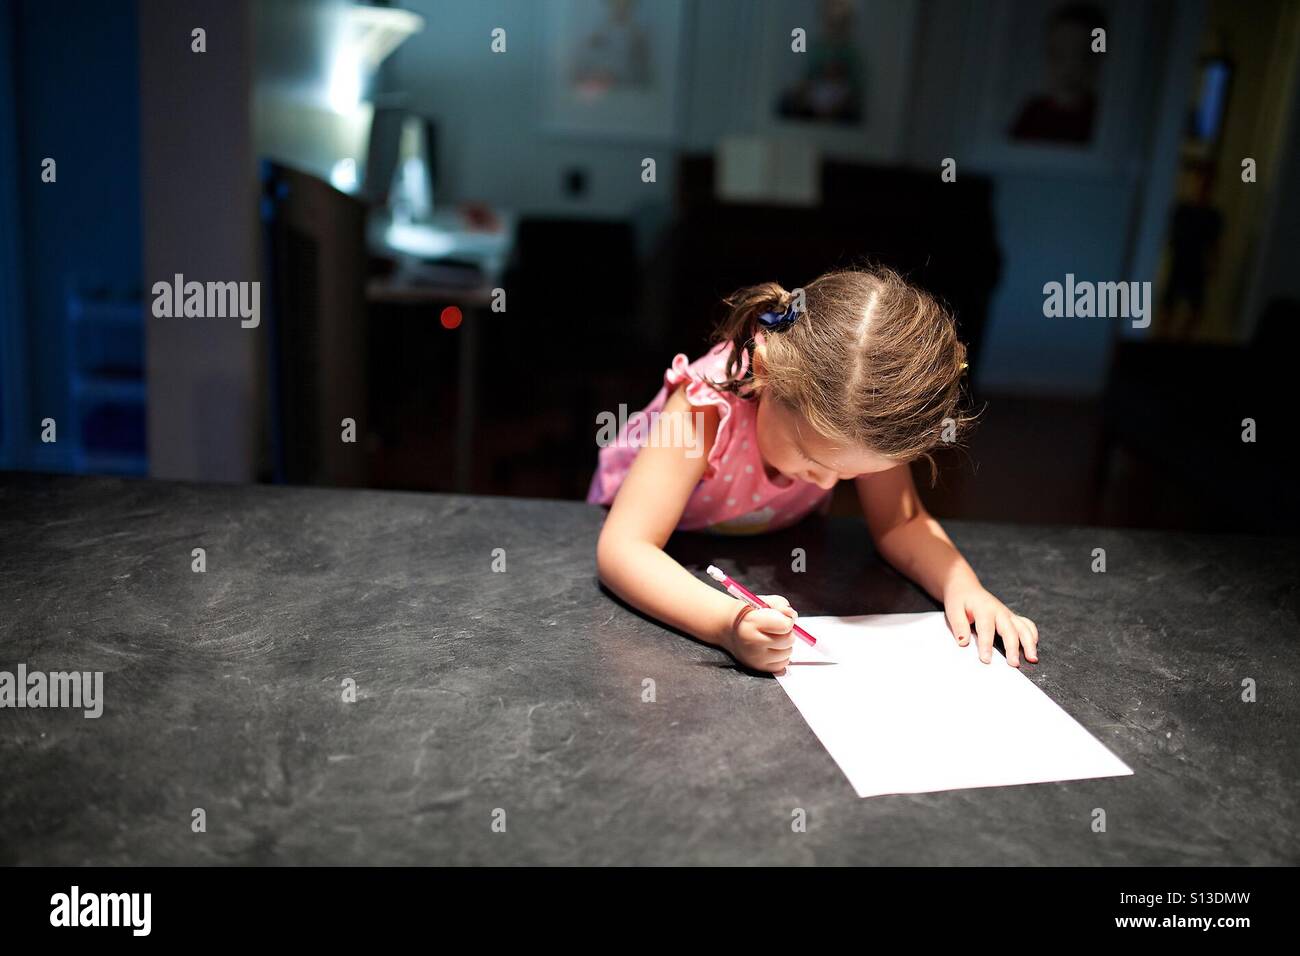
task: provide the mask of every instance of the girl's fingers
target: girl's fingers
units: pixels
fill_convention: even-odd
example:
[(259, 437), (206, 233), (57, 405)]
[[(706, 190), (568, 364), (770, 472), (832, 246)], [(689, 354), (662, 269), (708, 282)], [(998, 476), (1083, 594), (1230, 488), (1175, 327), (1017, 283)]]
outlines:
[(995, 613), (990, 609), (981, 609), (976, 612), (976, 623), (977, 641), (980, 659), (985, 663), (990, 663), (994, 639), (996, 630), (995, 625)]
[(790, 655), (789, 651), (782, 651), (767, 660), (764, 666), (773, 673), (778, 673), (786, 668), (790, 660)]
[(1019, 631), (1014, 623), (1012, 613), (1004, 610), (998, 614), (997, 623), (999, 632), (1003, 636), (1006, 659), (1009, 665), (1018, 667), (1020, 662), (1019, 652), (1021, 639)]
[(1013, 616), (1013, 622), (1019, 630), (1026, 659), (1033, 663), (1037, 663), (1037, 637), (1030, 620), (1020, 616)]
[(765, 645), (769, 650), (788, 655), (794, 644), (794, 638), (793, 634), (768, 636)]
[(798, 617), (798, 613), (792, 607), (787, 599), (780, 595), (765, 595), (760, 598), (767, 603), (773, 609), (781, 611), (792, 620)]
[(960, 646), (966, 646), (970, 639), (970, 627), (963, 607), (956, 610), (949, 610), (945, 607), (945, 613), (951, 630), (955, 639)]
[(758, 612), (754, 612), (747, 617), (746, 621), (754, 623), (755, 631), (752, 640), (769, 648), (780, 650), (787, 650), (792, 647), (796, 636), (793, 632), (791, 619), (772, 611), (771, 618), (758, 619)]
[(776, 609), (760, 609), (748, 614), (747, 619), (753, 622), (758, 629), (766, 634), (773, 635), (782, 635), (791, 634), (793, 627), (793, 619), (787, 614)]
[(1039, 637), (1038, 629), (1035, 623), (1030, 619), (1026, 617), (1021, 617), (1021, 619), (1028, 627), (1032, 635), (1035, 646), (1036, 647)]

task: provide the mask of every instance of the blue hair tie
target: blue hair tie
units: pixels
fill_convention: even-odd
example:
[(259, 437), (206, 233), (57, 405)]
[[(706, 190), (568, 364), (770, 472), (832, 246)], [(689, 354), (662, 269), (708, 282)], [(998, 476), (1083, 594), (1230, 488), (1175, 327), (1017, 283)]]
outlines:
[(759, 315), (758, 321), (767, 331), (778, 332), (785, 330), (795, 321), (799, 313), (793, 303), (783, 312), (768, 311)]

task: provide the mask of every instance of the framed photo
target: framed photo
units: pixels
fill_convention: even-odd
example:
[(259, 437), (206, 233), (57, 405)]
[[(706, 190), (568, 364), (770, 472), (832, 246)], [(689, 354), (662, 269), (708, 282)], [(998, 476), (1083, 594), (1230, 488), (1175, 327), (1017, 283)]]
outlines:
[[(1115, 0), (997, 0), (983, 28), (986, 34), (967, 53), (964, 71), (970, 89), (980, 90), (979, 103), (966, 136), (973, 166), (993, 171), (1012, 168), (1079, 173), (1116, 174), (1127, 152), (1117, 135), (1127, 127), (1146, 19), (1145, 5)], [(1098, 31), (1104, 31), (1104, 50), (1098, 50)]]
[[(913, 0), (763, 0), (760, 32), (753, 45), (757, 84), (755, 128), (763, 132), (794, 136), (815, 146), (823, 155), (852, 159), (895, 160), (903, 153), (907, 98), (899, 93), (910, 87), (918, 4)], [(795, 51), (796, 30), (802, 30), (803, 50)]]
[(542, 103), (543, 128), (554, 133), (645, 140), (672, 140), (678, 133), (682, 37), (685, 25), (684, 0), (554, 0), (545, 4), (547, 37), (543, 62)]

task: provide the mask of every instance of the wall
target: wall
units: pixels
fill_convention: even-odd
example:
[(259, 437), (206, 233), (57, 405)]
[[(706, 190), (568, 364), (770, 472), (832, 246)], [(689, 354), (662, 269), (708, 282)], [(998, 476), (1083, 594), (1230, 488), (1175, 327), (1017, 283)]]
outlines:
[[(144, 184), (144, 274), (147, 293), (155, 281), (170, 281), (176, 272), (198, 281), (258, 281), (257, 178), (251, 143), (250, 79), (253, 47), (246, 0), (140, 0), (140, 82), (142, 175)], [(161, 318), (148, 314), (149, 466), (153, 477), (233, 481), (251, 480), (257, 471), (261, 436), (260, 393), (263, 386), (263, 341), (269, 326), (243, 330), (238, 319)], [(190, 34), (195, 26), (207, 30), (207, 53), (191, 53)], [(263, 289), (263, 319), (269, 301)]]
[[(1208, 338), (1226, 341), (1245, 340), (1259, 316), (1245, 313), (1247, 293), (1270, 196), (1270, 182), (1284, 166), (1277, 166), (1279, 142), (1272, 141), (1270, 133), (1281, 126), (1288, 103), (1277, 92), (1296, 80), (1292, 73), (1296, 52), (1292, 41), (1296, 23), (1296, 5), (1290, 0), (1254, 0), (1251, 17), (1241, 17), (1241, 4), (1222, 0), (1209, 5), (1204, 37), (1204, 54), (1227, 52), (1235, 64), (1227, 118), (1218, 158), (1212, 202), (1224, 214), (1224, 228), (1214, 272), (1207, 284), (1205, 333)], [(1248, 156), (1256, 158), (1260, 180), (1253, 185), (1241, 182), (1241, 160)]]
[[(1246, 319), (1252, 332), (1261, 313), (1274, 298), (1300, 299), (1300, 192), (1295, 183), (1295, 171), (1300, 169), (1300, 90), (1294, 83), (1296, 73), (1300, 71), (1300, 62), (1293, 62), (1290, 98), (1278, 131), (1281, 142), (1273, 165), (1260, 169), (1260, 178), (1255, 187), (1266, 190), (1266, 215), (1260, 239), (1260, 255), (1256, 262), (1252, 286), (1246, 305)], [(1289, 27), (1294, 38), (1300, 30), (1300, 11), (1293, 10)]]
[[(13, 70), (0, 68), (0, 468), (14, 468), (25, 458), (29, 420), (27, 409), (25, 329), (21, 320), (25, 313), (20, 249), (22, 240), (17, 140), (18, 117)], [(13, 64), (15, 56), (15, 18), (4, 9), (0, 14), (0, 64)]]
[[(1135, 74), (1122, 91), (1127, 112), (1111, 161), (1084, 172), (982, 162), (975, 166), (993, 179), (998, 238), (1004, 260), (1002, 280), (994, 296), (978, 382), (983, 390), (1069, 397), (1095, 396), (1103, 388), (1113, 340), (1131, 329), (1131, 323), (1113, 319), (1048, 319), (1042, 313), (1044, 284), (1072, 273), (1080, 280), (1155, 280), (1155, 256), (1141, 257), (1144, 215), (1155, 215), (1160, 222), (1149, 244), (1159, 245), (1168, 206), (1159, 198), (1146, 209), (1146, 191), (1168, 192), (1173, 182), (1147, 168), (1158, 145), (1160, 94), (1170, 84), (1180, 89), (1195, 47), (1175, 42), (1187, 29), (1173, 30), (1175, 9), (1167, 3), (1145, 4), (1148, 19), (1134, 38), (1117, 37), (1112, 24), (1107, 55), (1115, 54), (1121, 42), (1137, 43), (1140, 55), (1131, 61), (1107, 62), (1105, 69), (1128, 68)], [(979, 108), (980, 67), (987, 63), (987, 21), (994, 6), (973, 0), (933, 0), (925, 5), (925, 28), (916, 77), (909, 159), (916, 167), (936, 169), (943, 156), (961, 159), (972, 155), (970, 118)], [(1148, 273), (1134, 272), (1135, 262)]]
[[(88, 0), (23, 0), (0, 11), (12, 28), (13, 59), (1, 58), (5, 67), (12, 65), (16, 142), (4, 144), (16, 163), (16, 217), (5, 216), (9, 241), (15, 243), (21, 286), (6, 293), (0, 307), (18, 310), (8, 318), (19, 328), (24, 416), (15, 437), (15, 464), (46, 470), (67, 469), (71, 435), (61, 426), (59, 443), (41, 444), (39, 420), (51, 416), (63, 426), (70, 425), (66, 362), (67, 334), (65, 299), (70, 283), (104, 283), (122, 290), (138, 285), (141, 270), (139, 192), (139, 124), (135, 80), (138, 57), (135, 3), (102, 4)], [(41, 163), (47, 156), (57, 161), (55, 183), (41, 182)]]
[[(393, 55), (385, 75), (389, 89), (407, 91), (411, 108), (436, 116), (445, 131), (442, 161), (445, 191), (456, 197), (486, 197), (526, 213), (638, 214), (648, 201), (667, 205), (672, 194), (672, 152), (644, 142), (577, 141), (554, 137), (538, 128), (540, 37), (545, 36), (543, 5), (493, 0), (467, 5), (411, 0), (400, 5), (423, 15), (428, 25)], [(1137, 174), (1165, 63), (1144, 49), (1135, 99), (1140, 101), (1130, 128), (1121, 132), (1129, 155), (1110, 172), (1078, 174), (995, 168), (996, 215), (1004, 260), (1004, 278), (993, 302), (981, 378), (984, 389), (1085, 396), (1100, 391), (1116, 326), (1103, 320), (1047, 320), (1041, 315), (1043, 283), (1068, 273), (1096, 279), (1140, 278), (1127, 273), (1140, 194)], [(909, 95), (907, 161), (936, 172), (943, 156), (965, 156), (961, 132), (979, 94), (962, 75), (967, 58), (978, 55), (990, 7), (975, 0), (929, 0), (920, 5), (918, 38)], [(757, 4), (726, 0), (689, 4), (683, 80), (690, 91), (683, 109), (681, 143), (690, 149), (707, 149), (723, 134), (751, 131), (754, 64), (749, 59)], [(660, 187), (651, 200), (636, 175), (638, 159), (647, 154), (669, 157), (658, 164)], [(563, 171), (577, 164), (589, 171), (590, 193), (580, 200), (565, 195), (561, 187)], [(1159, 50), (1168, 5), (1155, 3), (1145, 43)], [(493, 56), (487, 42), (492, 27), (508, 25), (510, 53)]]
[[(440, 171), (446, 191), (457, 197), (484, 197), (525, 214), (577, 210), (596, 215), (621, 215), (647, 199), (648, 188), (640, 182), (640, 161), (645, 155), (672, 156), (646, 142), (577, 140), (547, 134), (539, 129), (541, 59), (547, 23), (545, 4), (502, 0), (485, 0), (471, 4), (413, 0), (399, 5), (425, 17), (426, 26), (393, 53), (384, 70), (386, 88), (410, 93), (406, 103), (412, 110), (434, 116), (441, 128)], [(576, 165), (588, 171), (588, 192), (581, 200), (566, 197), (561, 186), (565, 170)], [(672, 196), (672, 162), (658, 162), (658, 195)], [(505, 54), (493, 54), (488, 46), (492, 29), (506, 26), (509, 45)], [(730, 3), (712, 5), (723, 15)], [(689, 78), (691, 64), (683, 66)]]

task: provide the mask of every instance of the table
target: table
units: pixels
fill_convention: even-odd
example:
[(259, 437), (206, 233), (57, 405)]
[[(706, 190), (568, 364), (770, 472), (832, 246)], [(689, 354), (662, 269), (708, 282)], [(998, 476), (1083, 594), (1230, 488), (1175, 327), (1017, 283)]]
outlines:
[[(949, 531), (995, 593), (1040, 622), (1042, 663), (1025, 673), (1134, 769), (1134, 777), (860, 800), (773, 679), (741, 671), (719, 651), (668, 631), (605, 593), (595, 578), (594, 545), (604, 511), (576, 502), (263, 486), (209, 485), (0, 473), (0, 669), (103, 671), (105, 711), (97, 721), (68, 710), (0, 709), (0, 864), (1224, 864), (1300, 862), (1297, 803), (1300, 648), (1296, 640), (1300, 554), (1295, 540), (950, 522)], [(699, 575), (713, 561), (761, 592), (785, 593), (804, 614), (923, 611), (933, 603), (876, 558), (860, 520), (819, 518), (759, 539), (676, 535), (668, 549)], [(974, 715), (953, 733), (1003, 733)], [(789, 571), (791, 549), (806, 548), (807, 573)], [(1243, 678), (1257, 681), (1257, 703), (1241, 702)], [(1089, 570), (1097, 547), (1107, 549), (1107, 573)], [(206, 548), (206, 573), (191, 571), (193, 548)], [(1106, 810), (1107, 832), (1091, 831), (1094, 808)], [(191, 832), (194, 809), (206, 811), (206, 833)], [(806, 811), (807, 832), (792, 832), (794, 810)], [(356, 681), (356, 702), (343, 701), (345, 679)]]

